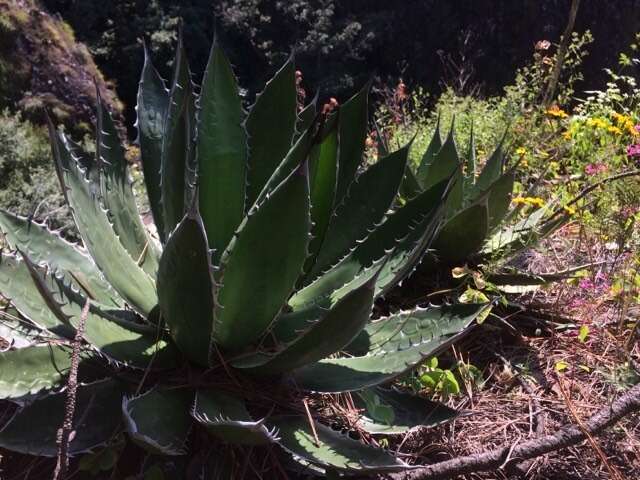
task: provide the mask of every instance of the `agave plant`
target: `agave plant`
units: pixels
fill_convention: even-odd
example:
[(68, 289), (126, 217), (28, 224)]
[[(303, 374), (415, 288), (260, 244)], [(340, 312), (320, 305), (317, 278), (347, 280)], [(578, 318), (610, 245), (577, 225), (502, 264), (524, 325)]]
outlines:
[(398, 191), (406, 169), (408, 145), (364, 170), (361, 164), (367, 124), (367, 87), (334, 111), (317, 113), (314, 103), (297, 112), (294, 62), (289, 58), (245, 114), (230, 64), (215, 40), (201, 85), (194, 86), (180, 39), (169, 91), (146, 53), (137, 104), (139, 142), (144, 179), (155, 230), (145, 228), (137, 209), (124, 153), (110, 114), (98, 100), (96, 155), (89, 156), (50, 123), (50, 134), (57, 173), (84, 246), (72, 244), (44, 225), (1, 211), (0, 228), (12, 250), (0, 256), (0, 291), (14, 309), (3, 315), (16, 341), (14, 348), (0, 354), (0, 396), (20, 406), (0, 434), (0, 447), (27, 454), (53, 457), (67, 399), (64, 387), (71, 368), (70, 348), (76, 335), (82, 341), (71, 455), (98, 449), (121, 431), (150, 452), (165, 455), (185, 455), (195, 431), (207, 432), (220, 442), (244, 445), (278, 445), (299, 463), (334, 472), (400, 471), (408, 466), (390, 453), (359, 442), (325, 424), (324, 417), (302, 407), (301, 398), (310, 393), (351, 393), (362, 414), (357, 427), (374, 434), (399, 433), (418, 425), (433, 425), (453, 418), (457, 412), (418, 396), (388, 388), (390, 382), (444, 349), (470, 329), (476, 318), (490, 308), (488, 304), (430, 306), (371, 320), (373, 303), (414, 271), (451, 203), (451, 180), (443, 174), (405, 204), (398, 201)]
[(509, 151), (505, 147), (505, 135), (480, 170), (477, 165), (474, 136), (472, 128), (466, 153), (461, 159), (454, 138), (454, 123), (443, 143), (438, 119), (434, 134), (415, 171), (408, 168), (402, 187), (403, 196), (408, 199), (431, 188), (438, 182), (453, 175), (455, 183), (447, 199), (445, 219), (434, 240), (432, 263), (455, 265), (468, 261), (505, 260), (548, 235), (564, 224), (570, 217), (543, 207), (519, 221), (514, 220), (521, 207), (510, 208), (517, 163), (505, 171)]

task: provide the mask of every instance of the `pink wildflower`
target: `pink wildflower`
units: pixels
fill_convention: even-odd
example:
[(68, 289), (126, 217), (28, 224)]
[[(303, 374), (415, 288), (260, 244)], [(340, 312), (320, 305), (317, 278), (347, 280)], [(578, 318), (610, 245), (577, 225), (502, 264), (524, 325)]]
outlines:
[(634, 127), (635, 131), (639, 133), (640, 133), (640, 124), (636, 124)]
[(630, 157), (640, 157), (640, 144), (632, 144), (627, 146), (627, 155)]
[(605, 164), (601, 163), (592, 163), (585, 166), (585, 173), (590, 176), (591, 176), (606, 172), (608, 168)]

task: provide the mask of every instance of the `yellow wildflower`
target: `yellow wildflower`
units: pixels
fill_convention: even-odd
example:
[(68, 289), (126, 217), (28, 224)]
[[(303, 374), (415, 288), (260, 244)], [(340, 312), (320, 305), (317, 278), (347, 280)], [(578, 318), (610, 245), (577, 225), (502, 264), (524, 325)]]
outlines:
[(517, 148), (515, 152), (517, 155), (522, 156), (526, 155), (527, 154), (527, 150), (526, 148), (521, 146), (522, 147)]
[(608, 122), (601, 118), (597, 117), (593, 118), (589, 118), (586, 123), (587, 125), (591, 127), (603, 129), (607, 129), (609, 126)]
[(609, 126), (608, 128), (607, 126), (607, 131), (615, 135), (622, 135), (622, 130), (616, 126)]
[(570, 215), (575, 215), (576, 211), (575, 209), (569, 206), (565, 206), (564, 205), (563, 210)]
[(570, 140), (572, 137), (572, 132), (569, 130), (567, 130), (563, 132), (562, 135), (565, 140)]
[(557, 105), (554, 105), (545, 111), (546, 114), (552, 117), (559, 118), (564, 118), (568, 117), (568, 115), (564, 110), (560, 109)]
[(539, 208), (544, 206), (544, 201), (542, 198), (536, 197), (516, 197), (512, 199), (512, 202), (517, 205), (519, 204), (524, 205), (528, 205), (535, 206)]

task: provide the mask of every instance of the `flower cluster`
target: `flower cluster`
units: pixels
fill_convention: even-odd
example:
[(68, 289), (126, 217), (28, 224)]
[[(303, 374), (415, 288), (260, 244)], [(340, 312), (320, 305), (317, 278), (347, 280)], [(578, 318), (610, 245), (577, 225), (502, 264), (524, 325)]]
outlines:
[(635, 123), (632, 117), (628, 115), (621, 114), (617, 112), (612, 112), (611, 116), (615, 122), (618, 128), (625, 131), (630, 135), (634, 137), (640, 135), (640, 131), (636, 127)]
[(550, 116), (556, 118), (564, 118), (568, 117), (568, 115), (564, 110), (560, 109), (557, 105), (554, 105), (547, 109), (545, 113)]
[(585, 166), (585, 174), (591, 176), (606, 172), (608, 169), (607, 165), (603, 163), (590, 163)]
[(512, 199), (513, 203), (517, 205), (528, 205), (535, 206), (539, 208), (544, 207), (544, 200), (539, 197), (516, 197)]
[(640, 158), (640, 144), (632, 144), (627, 146), (627, 148), (626, 152), (629, 157), (634, 158)]

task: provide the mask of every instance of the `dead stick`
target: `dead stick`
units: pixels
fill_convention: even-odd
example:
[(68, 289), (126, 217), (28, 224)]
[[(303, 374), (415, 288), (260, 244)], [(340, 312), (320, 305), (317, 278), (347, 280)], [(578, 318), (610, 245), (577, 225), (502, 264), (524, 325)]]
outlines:
[(90, 300), (87, 299), (81, 313), (80, 320), (74, 339), (69, 376), (67, 382), (67, 397), (65, 407), (65, 414), (62, 426), (57, 433), (58, 452), (57, 457), (57, 463), (54, 471), (53, 480), (63, 480), (67, 472), (69, 462), (68, 455), (69, 446), (73, 429), (73, 420), (75, 412), (77, 388), (77, 379), (81, 349), (85, 324), (89, 312)]
[(509, 454), (512, 461), (519, 462), (544, 455), (565, 448), (575, 445), (586, 439), (585, 432), (595, 436), (619, 421), (629, 414), (640, 411), (640, 383), (630, 389), (611, 404), (606, 406), (584, 422), (584, 432), (580, 427), (573, 425), (568, 425), (560, 429), (556, 433), (524, 442), (513, 448), (509, 445), (490, 451), (456, 458), (406, 472), (390, 474), (386, 478), (394, 480), (443, 480), (466, 474), (487, 471), (495, 471), (502, 465)]

